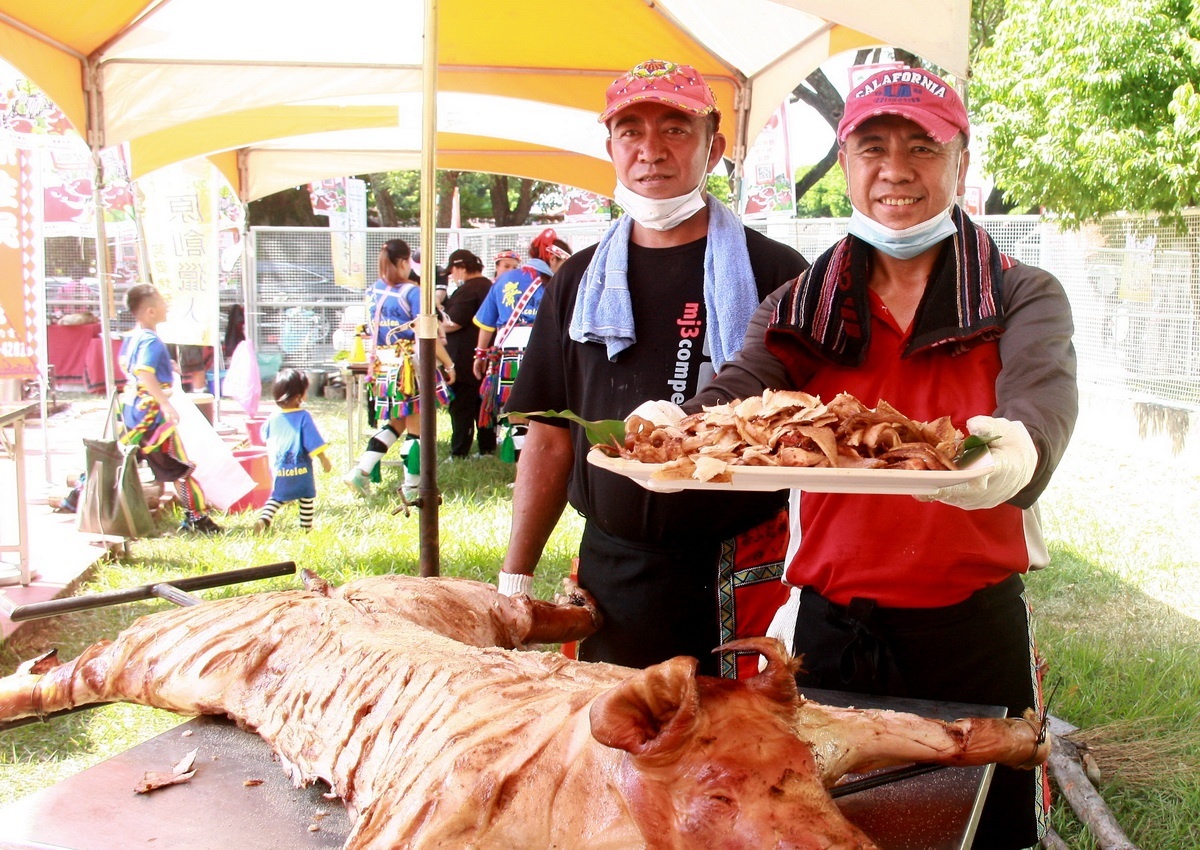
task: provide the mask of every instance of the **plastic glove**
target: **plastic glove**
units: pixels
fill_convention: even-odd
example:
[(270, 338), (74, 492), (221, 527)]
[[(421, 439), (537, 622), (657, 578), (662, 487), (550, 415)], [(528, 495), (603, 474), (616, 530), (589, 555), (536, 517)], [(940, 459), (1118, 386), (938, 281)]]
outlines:
[(505, 596), (530, 595), (534, 576), (527, 574), (500, 572), (498, 579), (498, 589), (500, 594)]
[(1038, 458), (1036, 447), (1022, 422), (986, 416), (974, 416), (966, 422), (969, 433), (984, 439), (997, 438), (987, 446), (993, 465), (989, 473), (966, 482), (939, 489), (932, 494), (917, 496), (919, 501), (938, 501), (967, 510), (988, 509), (1007, 502), (1028, 484), (1035, 470)]
[(663, 400), (650, 400), (642, 403), (624, 419), (627, 423), (632, 416), (637, 416), (649, 421), (657, 427), (677, 425), (686, 415), (682, 408), (671, 402)]

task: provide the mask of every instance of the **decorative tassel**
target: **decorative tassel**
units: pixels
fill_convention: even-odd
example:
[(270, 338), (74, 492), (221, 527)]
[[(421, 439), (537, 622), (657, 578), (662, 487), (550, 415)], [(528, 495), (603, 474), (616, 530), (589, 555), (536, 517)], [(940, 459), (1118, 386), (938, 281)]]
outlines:
[(516, 463), (517, 457), (514, 436), (515, 427), (510, 425), (507, 429), (498, 449), (498, 456), (501, 461), (507, 463)]

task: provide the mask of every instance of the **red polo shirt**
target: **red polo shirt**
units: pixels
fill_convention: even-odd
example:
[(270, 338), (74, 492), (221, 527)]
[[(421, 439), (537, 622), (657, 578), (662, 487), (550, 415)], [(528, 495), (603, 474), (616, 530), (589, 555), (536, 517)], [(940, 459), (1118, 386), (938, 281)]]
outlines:
[[(907, 495), (805, 494), (800, 498), (800, 548), (786, 570), (788, 584), (812, 586), (830, 601), (845, 605), (854, 597), (874, 598), (883, 607), (940, 607), (960, 602), (975, 591), (1030, 568), (1021, 508), (1006, 504), (987, 510), (966, 511), (937, 502), (925, 503)], [(995, 382), (1001, 367), (998, 343), (979, 343), (963, 354), (951, 355), (945, 346), (925, 350), (905, 359), (901, 356), (908, 340), (879, 297), (871, 291), (871, 338), (865, 363), (854, 368), (813, 361), (794, 346), (775, 352), (796, 376), (812, 372), (801, 388), (828, 401), (844, 390), (872, 408), (882, 399), (914, 420), (932, 420), (947, 414), (965, 435), (967, 418), (979, 414), (992, 415), (996, 407)]]

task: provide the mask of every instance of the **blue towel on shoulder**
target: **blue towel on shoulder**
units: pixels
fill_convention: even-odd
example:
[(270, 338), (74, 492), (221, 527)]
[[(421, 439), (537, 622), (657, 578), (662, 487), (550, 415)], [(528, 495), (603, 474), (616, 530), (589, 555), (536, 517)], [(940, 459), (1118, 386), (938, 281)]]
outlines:
[[(716, 371), (741, 348), (750, 318), (760, 301), (750, 262), (743, 224), (733, 212), (709, 195), (707, 199), (709, 218), (704, 264), (704, 294), (708, 327), (707, 334), (713, 364)], [(603, 236), (583, 277), (569, 329), (570, 338), (578, 342), (604, 343), (610, 361), (636, 342), (632, 303), (628, 287), (628, 248), (633, 219), (624, 214)]]

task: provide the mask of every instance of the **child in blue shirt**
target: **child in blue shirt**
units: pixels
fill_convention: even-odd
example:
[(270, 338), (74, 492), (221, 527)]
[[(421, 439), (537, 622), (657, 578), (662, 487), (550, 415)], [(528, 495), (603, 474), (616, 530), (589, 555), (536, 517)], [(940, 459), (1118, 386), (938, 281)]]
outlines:
[(273, 396), (280, 409), (263, 424), (262, 433), (266, 445), (274, 479), (271, 495), (260, 512), (255, 528), (258, 534), (270, 528), (274, 515), (285, 502), (298, 501), (301, 529), (312, 529), (316, 491), (313, 458), (318, 458), (326, 472), (330, 471), (331, 463), (326, 453), (327, 445), (318, 430), (312, 415), (301, 407), (308, 391), (309, 383), (306, 373), (293, 369), (285, 369), (278, 372), (273, 387)]

